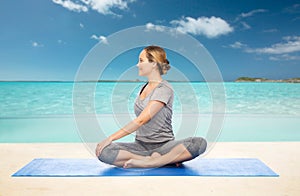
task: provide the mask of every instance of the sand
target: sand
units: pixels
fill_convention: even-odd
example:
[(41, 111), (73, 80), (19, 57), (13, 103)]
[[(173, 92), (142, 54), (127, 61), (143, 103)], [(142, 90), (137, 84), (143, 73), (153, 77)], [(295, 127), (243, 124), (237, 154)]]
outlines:
[(279, 177), (193, 177), (188, 176), (180, 177), (74, 177), (11, 177), (11, 175), (35, 158), (91, 158), (92, 156), (82, 143), (0, 143), (0, 195), (75, 195), (141, 195), (186, 195), (251, 195), (300, 195), (300, 142), (222, 142), (217, 144), (205, 157), (210, 158), (258, 158), (281, 176)]

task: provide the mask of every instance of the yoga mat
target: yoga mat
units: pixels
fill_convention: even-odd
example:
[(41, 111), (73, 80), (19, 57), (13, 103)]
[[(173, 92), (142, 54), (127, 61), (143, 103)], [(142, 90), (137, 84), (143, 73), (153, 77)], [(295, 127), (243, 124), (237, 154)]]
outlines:
[(263, 176), (277, 177), (280, 176), (258, 159), (250, 158), (201, 158), (186, 162), (180, 167), (168, 166), (157, 168), (133, 168), (125, 169), (112, 166), (102, 163), (97, 159), (63, 159), (41, 158), (33, 160), (11, 176), (16, 177), (89, 177), (112, 176), (221, 176), (238, 177), (242, 176), (247, 177), (254, 177)]

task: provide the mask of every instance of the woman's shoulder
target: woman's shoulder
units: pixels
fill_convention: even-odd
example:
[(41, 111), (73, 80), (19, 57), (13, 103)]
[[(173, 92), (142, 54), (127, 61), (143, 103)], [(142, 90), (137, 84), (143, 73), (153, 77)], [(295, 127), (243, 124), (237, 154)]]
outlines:
[(172, 86), (167, 80), (163, 80), (161, 83), (161, 86), (168, 88), (173, 91), (173, 87)]
[(174, 91), (172, 86), (168, 81), (164, 80), (154, 89), (159, 91), (161, 91), (159, 92), (163, 91), (167, 93), (173, 93), (173, 91)]

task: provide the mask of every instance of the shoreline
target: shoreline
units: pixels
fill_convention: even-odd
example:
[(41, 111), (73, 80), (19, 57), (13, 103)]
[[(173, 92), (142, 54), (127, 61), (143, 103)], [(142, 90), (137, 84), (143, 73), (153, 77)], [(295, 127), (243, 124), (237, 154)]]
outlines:
[[(44, 118), (20, 118), (0, 119), (0, 136), (0, 142), (19, 143), (32, 141), (36, 143), (41, 142), (80, 142), (87, 139), (91, 141), (92, 138), (96, 141), (101, 140), (96, 131), (90, 132), (95, 137), (89, 138), (81, 128), (77, 126), (79, 122), (89, 122), (91, 114), (78, 114), (76, 117), (72, 115), (64, 116), (48, 116)], [(222, 120), (218, 134), (211, 139), (224, 142), (236, 142), (240, 141), (247, 142), (266, 141), (270, 142), (283, 141), (300, 141), (299, 127), (300, 125), (299, 116), (279, 116), (251, 115), (224, 115), (220, 114), (213, 117), (219, 120)], [(192, 128), (195, 131), (186, 134), (193, 135), (208, 137), (217, 132), (210, 130), (213, 115), (185, 114), (174, 114), (172, 120), (172, 125), (174, 133), (176, 137), (181, 137), (179, 133)], [(116, 121), (117, 118), (119, 122), (127, 122), (128, 113), (123, 114), (98, 114), (94, 116), (100, 124), (101, 130), (105, 135), (113, 134), (113, 131), (120, 128)], [(123, 139), (124, 142), (133, 141), (135, 136), (131, 135)], [(186, 119), (184, 124), (182, 124), (182, 118)], [(197, 124), (198, 121), (202, 123)]]

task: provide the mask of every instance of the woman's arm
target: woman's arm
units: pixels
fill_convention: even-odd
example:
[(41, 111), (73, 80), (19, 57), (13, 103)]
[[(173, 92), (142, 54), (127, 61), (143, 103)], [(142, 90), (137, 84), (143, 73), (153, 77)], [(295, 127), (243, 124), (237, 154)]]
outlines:
[(135, 131), (144, 124), (148, 122), (152, 117), (156, 115), (156, 113), (162, 109), (164, 105), (164, 103), (159, 101), (153, 100), (151, 100), (140, 114), (140, 115), (125, 126), (121, 129), (110, 136), (98, 144), (96, 149), (96, 153), (97, 157), (100, 155), (102, 150), (113, 141), (117, 140), (134, 132)]
[(109, 137), (112, 141), (119, 139), (132, 133), (135, 131), (144, 124), (148, 122), (152, 117), (156, 115), (157, 112), (161, 110), (164, 105), (164, 103), (155, 100), (151, 100), (148, 104), (140, 114), (140, 115), (117, 132), (113, 134)]

